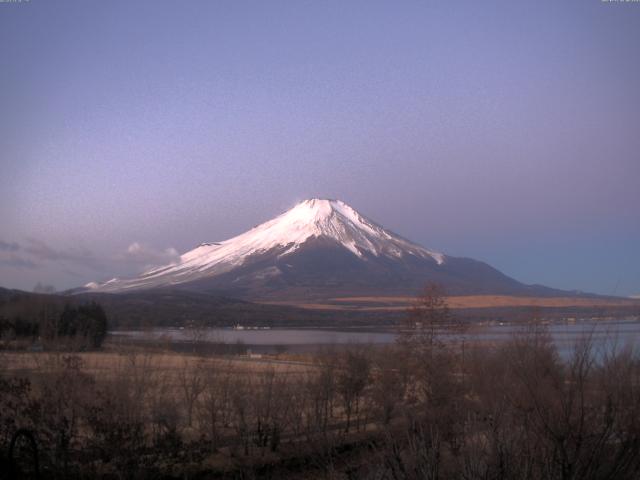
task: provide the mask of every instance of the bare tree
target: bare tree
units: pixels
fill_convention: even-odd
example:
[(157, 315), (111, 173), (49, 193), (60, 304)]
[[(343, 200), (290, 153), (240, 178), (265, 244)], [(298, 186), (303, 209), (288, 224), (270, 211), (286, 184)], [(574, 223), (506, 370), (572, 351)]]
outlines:
[(398, 337), (398, 342), (407, 348), (418, 353), (424, 352), (438, 346), (444, 345), (442, 335), (459, 334), (464, 332), (464, 324), (450, 312), (448, 305), (444, 288), (439, 284), (431, 282), (426, 285), (420, 294), (414, 299), (413, 304), (409, 307), (405, 321)]
[(196, 403), (203, 391), (205, 386), (204, 377), (204, 365), (200, 360), (194, 364), (189, 358), (182, 359), (182, 365), (178, 371), (178, 381), (182, 396), (185, 402), (185, 406), (187, 415), (187, 425), (191, 428), (193, 421), (193, 414)]
[(253, 433), (253, 442), (260, 448), (263, 456), (267, 447), (273, 452), (277, 450), (286, 426), (286, 408), (288, 408), (289, 390), (285, 374), (278, 374), (273, 368), (260, 375), (255, 387), (256, 395), (251, 403), (253, 412), (252, 418), (254, 423)]
[(306, 392), (310, 405), (310, 411), (307, 415), (307, 433), (324, 432), (328, 429), (329, 422), (333, 415), (333, 410), (337, 384), (336, 380), (338, 367), (335, 352), (331, 352), (323, 354), (319, 358), (319, 371), (308, 375), (304, 384)]
[(372, 373), (372, 385), (371, 392), (372, 400), (380, 412), (384, 426), (389, 423), (395, 411), (400, 408), (405, 400), (406, 392), (409, 379), (409, 374), (407, 366), (407, 357), (400, 347), (388, 347), (378, 352), (373, 361), (374, 367)]
[(203, 433), (209, 437), (213, 450), (217, 449), (222, 430), (229, 424), (231, 407), (231, 391), (234, 372), (230, 363), (222, 367), (217, 364), (208, 366), (203, 377), (203, 390), (198, 404), (199, 424), (203, 430)]
[(359, 410), (361, 397), (365, 388), (369, 381), (371, 364), (367, 354), (363, 349), (348, 348), (343, 355), (338, 374), (337, 383), (338, 391), (342, 399), (346, 421), (345, 432), (349, 431), (353, 414), (356, 416), (357, 428), (359, 428)]
[(254, 390), (252, 386), (251, 377), (245, 378), (236, 378), (233, 384), (233, 395), (232, 399), (233, 413), (233, 425), (240, 443), (243, 449), (245, 455), (249, 455), (251, 444), (251, 403), (253, 400), (252, 393)]
[(203, 344), (208, 340), (208, 334), (209, 332), (205, 322), (202, 319), (197, 321), (191, 321), (187, 324), (186, 329), (187, 336), (192, 346), (192, 353), (198, 353)]

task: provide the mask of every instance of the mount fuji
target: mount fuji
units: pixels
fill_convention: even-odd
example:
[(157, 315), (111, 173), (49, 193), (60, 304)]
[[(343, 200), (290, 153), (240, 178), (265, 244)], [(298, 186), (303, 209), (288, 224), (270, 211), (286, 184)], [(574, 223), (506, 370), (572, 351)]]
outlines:
[(507, 276), (485, 263), (471, 259), (454, 257), (422, 247), (384, 228), (341, 201), (315, 198), (303, 201), (284, 213), (240, 235), (224, 241), (204, 243), (183, 254), (173, 263), (147, 270), (135, 278), (115, 278), (103, 283), (90, 282), (81, 291), (116, 293), (165, 288), (222, 294), (251, 299), (283, 297), (326, 298), (337, 295), (379, 295), (414, 294), (428, 281), (441, 283), (450, 294), (558, 295), (565, 292), (535, 285), (525, 285)]

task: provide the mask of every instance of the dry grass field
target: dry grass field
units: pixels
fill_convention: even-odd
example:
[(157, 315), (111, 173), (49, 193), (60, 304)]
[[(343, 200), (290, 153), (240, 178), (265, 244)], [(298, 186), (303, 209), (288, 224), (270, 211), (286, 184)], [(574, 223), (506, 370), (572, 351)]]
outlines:
[[(636, 306), (640, 309), (640, 300), (627, 298), (587, 297), (529, 297), (498, 295), (470, 295), (468, 296), (450, 296), (446, 298), (449, 308), (454, 309), (516, 307), (571, 307), (604, 308), (626, 306), (631, 307)], [(401, 311), (407, 309), (415, 301), (415, 297), (403, 296), (361, 296), (359, 297), (339, 297), (331, 298), (323, 303), (310, 303), (302, 301), (272, 301), (263, 303), (273, 305), (286, 305), (315, 310), (362, 311)]]
[[(424, 478), (502, 478), (503, 451), (511, 458), (509, 478), (560, 478), (567, 465), (556, 462), (558, 448), (574, 452), (568, 461), (578, 474), (570, 478), (608, 478), (635, 479), (640, 471), (640, 364), (631, 352), (621, 351), (603, 358), (586, 342), (564, 364), (543, 329), (492, 345), (444, 345), (428, 328), (407, 331), (399, 344), (383, 347), (357, 346), (318, 354), (303, 361), (290, 358), (196, 355), (163, 350), (159, 344), (148, 348), (106, 342), (101, 351), (0, 351), (0, 471), (35, 472), (28, 442), (23, 444), (24, 455), (8, 455), (12, 439), (19, 430), (36, 439), (41, 478), (110, 478), (313, 479), (416, 480)], [(481, 470), (468, 474), (466, 466), (479, 463)], [(440, 471), (440, 476), (428, 477), (419, 472)], [(599, 467), (592, 473), (593, 458)]]
[[(230, 372), (235, 376), (242, 377), (260, 376), (269, 373), (291, 378), (309, 373), (313, 368), (313, 364), (296, 359), (267, 357), (253, 358), (246, 356), (203, 356), (159, 350), (135, 348), (123, 348), (111, 349), (107, 347), (106, 351), (82, 352), (73, 353), (73, 360), (83, 372), (104, 380), (113, 380), (127, 376), (142, 374), (148, 379), (159, 377), (170, 384), (177, 384), (179, 378), (186, 371), (197, 369), (201, 371)], [(0, 351), (0, 376), (8, 377), (17, 376), (42, 376), (58, 370), (68, 361), (69, 352), (46, 352)]]

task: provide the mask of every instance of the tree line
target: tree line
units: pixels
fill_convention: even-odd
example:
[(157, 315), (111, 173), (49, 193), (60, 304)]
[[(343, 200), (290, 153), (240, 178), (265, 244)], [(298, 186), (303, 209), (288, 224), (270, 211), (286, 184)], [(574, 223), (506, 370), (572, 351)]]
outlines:
[(84, 304), (74, 305), (66, 303), (62, 306), (58, 303), (46, 300), (40, 300), (30, 297), (14, 299), (2, 305), (0, 309), (0, 338), (6, 343), (17, 340), (19, 344), (21, 340), (49, 345), (63, 345), (69, 348), (86, 349), (100, 348), (106, 336), (108, 329), (108, 320), (102, 305), (92, 301)]

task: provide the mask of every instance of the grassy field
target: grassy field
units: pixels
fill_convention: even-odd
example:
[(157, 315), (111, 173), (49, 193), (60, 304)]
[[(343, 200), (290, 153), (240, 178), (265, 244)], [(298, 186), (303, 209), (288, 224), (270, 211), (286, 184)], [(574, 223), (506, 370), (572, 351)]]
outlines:
[[(640, 300), (634, 299), (598, 297), (529, 297), (498, 295), (472, 295), (470, 296), (451, 296), (446, 298), (449, 308), (454, 309), (520, 307), (550, 307), (559, 308), (570, 307), (599, 308), (622, 307), (640, 307)], [(312, 310), (363, 311), (399, 311), (406, 310), (415, 301), (415, 297), (401, 296), (363, 296), (359, 297), (335, 297), (321, 303), (310, 303), (302, 301), (278, 301), (264, 302), (264, 304), (293, 306)]]
[[(429, 341), (428, 330), (412, 332), (399, 344), (383, 347), (353, 346), (304, 358), (196, 355), (163, 350), (161, 344), (146, 347), (106, 342), (102, 350), (91, 352), (61, 352), (0, 351), (0, 473), (11, 468), (34, 472), (28, 442), (21, 444), (25, 454), (9, 456), (9, 445), (16, 431), (30, 432), (38, 447), (41, 478), (109, 478), (314, 479), (416, 480), (429, 477), (397, 473), (441, 470), (439, 478), (500, 479), (504, 451), (510, 456), (511, 478), (559, 478), (566, 465), (554, 463), (559, 447), (578, 452), (570, 460), (580, 475), (571, 478), (636, 478), (640, 471), (640, 372), (637, 354), (625, 351), (602, 357), (587, 342), (564, 362), (543, 330), (537, 330), (491, 345), (447, 345)], [(594, 462), (609, 476), (591, 476), (588, 470)], [(483, 470), (468, 476), (465, 467), (479, 461)]]
[[(237, 356), (206, 357), (169, 351), (159, 351), (129, 348), (116, 351), (107, 347), (106, 351), (94, 352), (79, 352), (72, 354), (84, 372), (104, 378), (120, 376), (131, 370), (130, 367), (138, 365), (149, 375), (161, 374), (166, 377), (177, 375), (185, 369), (198, 368), (220, 371), (232, 371), (237, 375), (261, 374), (272, 371), (282, 374), (292, 375), (306, 373), (314, 366), (298, 358), (292, 359), (283, 356), (279, 359), (266, 357), (256, 358)], [(68, 353), (52, 352), (0, 352), (0, 361), (3, 365), (0, 375), (8, 376), (46, 373), (59, 367)]]
[[(371, 418), (364, 417), (365, 409), (349, 414), (349, 421), (335, 391), (337, 356), (329, 366), (318, 359), (304, 359), (284, 355), (256, 358), (243, 355), (211, 356), (165, 351), (159, 346), (143, 348), (137, 346), (106, 343), (103, 351), (81, 352), (54, 352), (0, 351), (0, 471), (4, 468), (7, 441), (19, 425), (35, 433), (41, 450), (45, 450), (46, 475), (62, 478), (82, 472), (92, 478), (136, 471), (143, 478), (183, 478), (184, 472), (196, 472), (209, 478), (236, 478), (240, 475), (254, 475), (264, 469), (282, 468), (289, 478), (308, 478), (325, 460), (321, 458), (309, 466), (306, 459), (328, 444), (333, 450), (339, 444), (360, 443), (376, 427)], [(67, 438), (66, 452), (61, 456), (54, 446), (60, 438)], [(330, 399), (325, 396), (324, 377), (330, 371)], [(295, 464), (303, 461), (304, 476), (297, 477)], [(94, 456), (91, 465), (84, 459), (89, 452)], [(321, 413), (312, 406), (324, 405)]]

